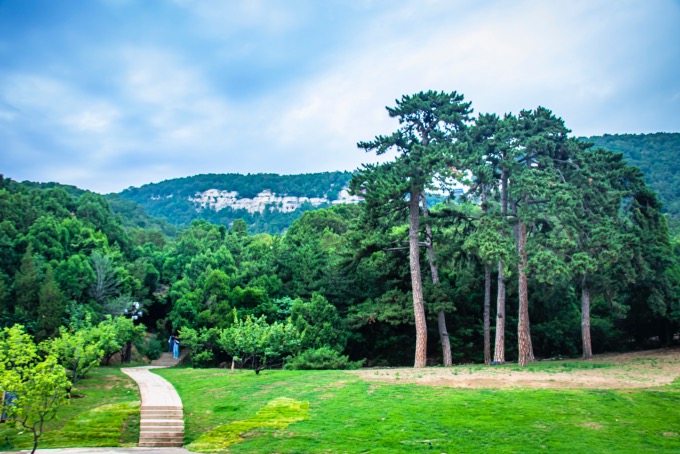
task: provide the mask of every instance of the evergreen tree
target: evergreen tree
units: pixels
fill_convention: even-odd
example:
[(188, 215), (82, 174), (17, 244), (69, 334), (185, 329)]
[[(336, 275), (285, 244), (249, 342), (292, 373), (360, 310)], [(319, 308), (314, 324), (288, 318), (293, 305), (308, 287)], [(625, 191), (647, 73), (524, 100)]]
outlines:
[(40, 340), (53, 336), (63, 324), (64, 320), (66, 300), (55, 280), (52, 268), (48, 265), (46, 269), (45, 277), (39, 291), (39, 304), (37, 313), (38, 319), (36, 338)]
[(35, 260), (30, 246), (22, 258), (20, 268), (15, 277), (15, 286), (16, 302), (15, 313), (18, 319), (25, 322), (26, 326), (30, 326), (35, 327), (35, 322), (37, 318), (37, 312), (39, 304), (40, 276), (40, 270)]
[(381, 155), (390, 150), (396, 150), (398, 155), (394, 161), (379, 165), (367, 165), (354, 176), (352, 184), (356, 193), (363, 193), (370, 207), (390, 207), (403, 210), (406, 199), (409, 216), (409, 258), (416, 331), (416, 347), (414, 367), (425, 367), (427, 357), (427, 331), (420, 266), (420, 206), (421, 196), (436, 176), (445, 172), (448, 157), (452, 152), (453, 145), (465, 128), (471, 112), (470, 103), (463, 102), (463, 96), (455, 92), (449, 93), (428, 91), (402, 97), (394, 108), (387, 108), (390, 117), (398, 117), (401, 127), (390, 136), (377, 136), (373, 142), (359, 142), (358, 147)]

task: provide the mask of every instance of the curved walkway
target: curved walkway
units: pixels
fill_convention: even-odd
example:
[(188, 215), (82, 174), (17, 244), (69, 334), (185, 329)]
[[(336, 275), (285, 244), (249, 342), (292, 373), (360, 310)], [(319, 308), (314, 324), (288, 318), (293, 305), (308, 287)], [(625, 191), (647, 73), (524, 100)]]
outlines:
[(133, 368), (124, 368), (120, 370), (136, 381), (140, 389), (141, 401), (140, 439), (138, 446), (143, 447), (179, 447), (183, 446), (184, 429), (182, 401), (173, 386), (165, 379), (153, 373), (149, 369), (164, 366), (146, 366)]
[[(67, 448), (45, 449), (37, 449), (36, 454), (188, 454), (187, 449), (175, 447), (157, 448), (152, 448), (134, 447), (132, 448)], [(26, 451), (21, 451), (18, 453), (30, 453), (30, 450)]]

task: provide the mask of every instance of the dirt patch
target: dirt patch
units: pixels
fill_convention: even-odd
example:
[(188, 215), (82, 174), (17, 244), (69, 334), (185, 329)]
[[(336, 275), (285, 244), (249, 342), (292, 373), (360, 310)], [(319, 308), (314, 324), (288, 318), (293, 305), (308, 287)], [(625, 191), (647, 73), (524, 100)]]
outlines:
[(680, 348), (670, 348), (633, 353), (597, 355), (591, 362), (576, 359), (564, 361), (546, 361), (531, 365), (525, 369), (519, 369), (516, 365), (508, 364), (501, 366), (486, 367), (477, 365), (417, 369), (409, 368), (367, 369), (349, 372), (366, 380), (391, 383), (414, 383), (433, 386), (468, 388), (561, 388), (606, 389), (644, 388), (671, 384), (680, 374)]

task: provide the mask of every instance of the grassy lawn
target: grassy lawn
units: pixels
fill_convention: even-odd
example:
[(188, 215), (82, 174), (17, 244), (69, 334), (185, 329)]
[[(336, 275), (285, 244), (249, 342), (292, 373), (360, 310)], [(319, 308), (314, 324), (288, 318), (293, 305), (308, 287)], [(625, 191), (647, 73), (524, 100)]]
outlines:
[[(367, 376), (382, 377), (388, 370), (367, 370), (363, 377), (344, 371), (264, 371), (257, 375), (250, 371), (209, 370), (174, 368), (155, 371), (175, 385), (185, 405), (186, 447), (195, 452), (319, 453), (468, 452), (618, 452), (623, 453), (680, 452), (680, 378), (669, 385), (635, 389), (579, 389), (489, 388), (471, 389), (406, 383), (407, 370), (394, 371), (392, 381), (376, 381)], [(135, 446), (139, 432), (139, 397), (136, 385), (116, 368), (98, 368), (79, 384), (71, 404), (61, 409), (59, 420), (50, 422), (40, 443), (40, 448), (112, 446)], [(535, 363), (521, 371), (534, 374), (587, 373), (592, 370), (606, 370), (625, 375), (637, 367), (652, 372), (670, 361), (653, 359), (622, 364), (572, 361)], [(30, 447), (30, 433), (20, 434), (3, 423), (0, 427), (0, 451)], [(461, 366), (456, 368), (412, 370), (413, 377), (436, 373), (454, 377), (489, 370), (483, 366)], [(518, 374), (516, 365), (493, 368), (504, 381)]]
[[(139, 392), (136, 384), (117, 368), (101, 367), (91, 371), (85, 379), (78, 382), (77, 387), (72, 390), (72, 398), (69, 404), (62, 407), (59, 411), (57, 419), (47, 422), (44, 433), (39, 442), (39, 448), (114, 446), (135, 446), (139, 437)], [(31, 448), (33, 439), (30, 432), (19, 433), (8, 423), (2, 423), (0, 427), (0, 450), (21, 449)]]
[[(379, 453), (431, 451), (441, 453), (486, 451), (503, 452), (533, 451), (566, 452), (680, 452), (680, 382), (652, 389), (623, 390), (537, 389), (466, 389), (366, 381), (349, 373), (338, 371), (264, 371), (258, 377), (251, 371), (167, 369), (156, 371), (175, 385), (185, 405), (186, 443), (190, 450), (209, 452), (227, 449), (231, 452), (304, 452)], [(531, 369), (540, 372), (616, 367), (620, 365), (592, 366), (588, 363), (532, 364)]]

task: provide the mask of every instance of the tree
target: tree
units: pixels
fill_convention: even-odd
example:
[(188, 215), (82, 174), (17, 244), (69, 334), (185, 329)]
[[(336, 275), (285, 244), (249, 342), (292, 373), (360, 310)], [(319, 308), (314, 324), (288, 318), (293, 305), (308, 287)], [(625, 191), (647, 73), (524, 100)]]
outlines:
[(142, 339), (145, 334), (145, 326), (141, 324), (136, 325), (131, 318), (123, 316), (113, 317), (107, 315), (105, 319), (96, 326), (92, 331), (92, 337), (96, 340), (98, 348), (102, 349), (102, 354), (105, 365), (108, 365), (111, 359), (116, 353), (120, 353), (121, 361), (124, 362), (128, 346)]
[(298, 352), (303, 336), (294, 325), (290, 319), (283, 323), (279, 322), (268, 324), (264, 315), (256, 319), (248, 316), (244, 319), (239, 319), (234, 309), (234, 325), (222, 331), (218, 340), (219, 346), (236, 361), (246, 365), (249, 361), (256, 374), (273, 363)]
[(111, 256), (105, 255), (98, 251), (94, 251), (90, 258), (91, 266), (95, 274), (95, 281), (90, 288), (90, 294), (99, 304), (103, 304), (107, 299), (118, 294), (121, 286), (121, 282)]
[(39, 291), (39, 304), (37, 312), (38, 317), (37, 332), (38, 339), (45, 339), (53, 336), (64, 321), (66, 299), (55, 280), (52, 268), (48, 265), (46, 269), (45, 277)]
[(19, 271), (15, 277), (16, 306), (15, 311), (17, 316), (21, 320), (34, 325), (37, 318), (37, 309), (39, 305), (40, 272), (33, 255), (32, 250), (30, 246), (22, 258)]
[(523, 366), (534, 359), (530, 330), (529, 313), (527, 240), (530, 228), (538, 233), (545, 224), (540, 221), (545, 212), (550, 214), (550, 208), (555, 206), (555, 202), (561, 195), (561, 191), (569, 189), (559, 184), (562, 179), (562, 168), (569, 163), (573, 156), (583, 146), (574, 139), (568, 139), (567, 135), (569, 131), (565, 126), (563, 121), (546, 108), (539, 107), (533, 111), (523, 110), (515, 119), (507, 117), (513, 146), (510, 152), (512, 167), (508, 175), (512, 182), (509, 185), (508, 194), (511, 201), (517, 250), (519, 258), (517, 266), (519, 307), (518, 322), (518, 365)]
[[(440, 285), (440, 281), (439, 272), (434, 247), (434, 239), (430, 223), (425, 223), (426, 233), (426, 238), (425, 245), (426, 245), (433, 286), (436, 293)], [(438, 327), (442, 349), (443, 362), (444, 366), (453, 366), (450, 342), (446, 322), (445, 313), (443, 309), (439, 309), (437, 312)], [(421, 194), (422, 203), (423, 217), (426, 221), (429, 216), (429, 211), (425, 194)]]
[(74, 331), (69, 331), (66, 327), (61, 327), (59, 331), (60, 335), (41, 344), (41, 348), (48, 352), (57, 359), (59, 363), (67, 370), (70, 380), (74, 385), (82, 378), (84, 378), (91, 369), (99, 364), (103, 355), (103, 351), (99, 343), (97, 338), (93, 335), (92, 328), (81, 329)]
[(44, 423), (56, 417), (59, 407), (66, 401), (71, 384), (67, 378), (64, 368), (57, 363), (57, 359), (51, 355), (41, 358), (31, 337), (24, 332), (23, 326), (16, 325), (11, 328), (5, 328), (0, 335), (0, 391), (10, 393), (14, 396), (12, 403), (4, 407), (3, 411), (8, 417), (16, 422), (18, 426), (31, 431), (33, 435), (33, 442), (32, 453), (36, 451), (39, 439), (42, 434)]
[(396, 150), (398, 155), (394, 161), (379, 165), (367, 165), (354, 176), (352, 183), (355, 192), (365, 196), (369, 207), (385, 206), (402, 210), (406, 199), (409, 216), (409, 258), (416, 332), (416, 347), (414, 367), (425, 367), (427, 357), (427, 330), (421, 277), (419, 248), (420, 208), (421, 196), (437, 175), (445, 171), (448, 156), (452, 151), (453, 144), (463, 130), (471, 112), (470, 103), (463, 102), (463, 96), (455, 92), (449, 94), (430, 91), (402, 97), (394, 108), (386, 107), (390, 116), (399, 118), (400, 128), (390, 136), (377, 136), (373, 142), (359, 142), (358, 147), (381, 155), (390, 150)]
[[(496, 114), (483, 114), (476, 119), (469, 135), (471, 151), (465, 166), (472, 171), (474, 182), (470, 192), (480, 199), (483, 216), (475, 232), (482, 232), (476, 235), (473, 241), (468, 240), (466, 244), (474, 250), (485, 265), (483, 320), (484, 350), (484, 361), (487, 365), (491, 363), (490, 307), (491, 303), (491, 265), (498, 264), (498, 285), (496, 315), (496, 332), (494, 361), (501, 364), (505, 362), (505, 288), (504, 261), (500, 259), (504, 252), (498, 247), (503, 245), (504, 231), (502, 224), (507, 213), (507, 171), (505, 163), (506, 145), (503, 135), (503, 123)], [(500, 211), (501, 219), (499, 224), (497, 204), (493, 204), (493, 195), (500, 188)]]
[(291, 308), (291, 318), (298, 331), (305, 333), (304, 339), (301, 346), (305, 349), (317, 349), (325, 346), (342, 353), (346, 345), (347, 333), (336, 308), (321, 295), (315, 293), (309, 302), (305, 302), (300, 299), (294, 301)]

